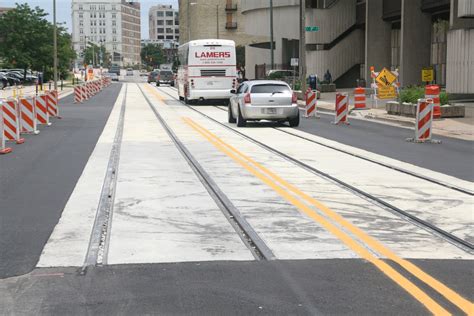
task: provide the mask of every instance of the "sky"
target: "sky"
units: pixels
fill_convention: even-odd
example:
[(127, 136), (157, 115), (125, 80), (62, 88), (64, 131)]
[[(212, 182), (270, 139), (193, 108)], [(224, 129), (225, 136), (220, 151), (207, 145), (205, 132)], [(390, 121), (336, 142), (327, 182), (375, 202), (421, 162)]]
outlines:
[[(151, 6), (159, 4), (171, 4), (174, 8), (178, 9), (178, 0), (140, 0), (141, 6), (141, 33), (142, 39), (148, 39), (148, 11)], [(0, 7), (15, 7), (15, 3), (28, 3), (32, 7), (38, 6), (45, 10), (49, 15), (48, 20), (52, 21), (53, 5), (53, 0), (0, 0)], [(58, 23), (65, 22), (66, 26), (70, 32), (72, 32), (71, 25), (71, 0), (56, 0), (57, 20)]]

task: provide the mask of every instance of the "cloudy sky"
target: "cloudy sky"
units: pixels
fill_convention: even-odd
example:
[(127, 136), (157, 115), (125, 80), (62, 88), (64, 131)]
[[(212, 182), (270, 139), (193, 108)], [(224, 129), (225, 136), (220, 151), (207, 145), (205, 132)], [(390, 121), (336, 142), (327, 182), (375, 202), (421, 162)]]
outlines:
[[(140, 0), (141, 6), (141, 14), (142, 34), (142, 38), (147, 39), (148, 37), (148, 11), (151, 6), (158, 4), (171, 4), (174, 8), (178, 8), (178, 0)], [(27, 3), (33, 7), (38, 6), (44, 9), (49, 14), (48, 19), (52, 22), (53, 0), (0, 0), (0, 7), (14, 7), (16, 3)], [(57, 21), (65, 23), (71, 33), (71, 0), (56, 0), (57, 6)]]

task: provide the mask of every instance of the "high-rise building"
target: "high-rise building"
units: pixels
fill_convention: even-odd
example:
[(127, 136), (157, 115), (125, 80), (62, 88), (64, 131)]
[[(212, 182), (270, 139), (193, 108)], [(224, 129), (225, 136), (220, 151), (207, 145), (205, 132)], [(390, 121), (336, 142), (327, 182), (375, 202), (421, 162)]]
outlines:
[(149, 36), (150, 40), (162, 40), (178, 42), (180, 37), (179, 30), (179, 18), (177, 10), (173, 9), (172, 5), (158, 5), (152, 6), (149, 10)]
[[(110, 53), (112, 59), (112, 63), (123, 66), (139, 64), (141, 61), (140, 55), (141, 45), (141, 34), (140, 3), (136, 1), (114, 0), (72, 0), (72, 36), (73, 46), (79, 57), (89, 42), (101, 46), (105, 46), (106, 51)], [(78, 62), (90, 63), (79, 58)]]

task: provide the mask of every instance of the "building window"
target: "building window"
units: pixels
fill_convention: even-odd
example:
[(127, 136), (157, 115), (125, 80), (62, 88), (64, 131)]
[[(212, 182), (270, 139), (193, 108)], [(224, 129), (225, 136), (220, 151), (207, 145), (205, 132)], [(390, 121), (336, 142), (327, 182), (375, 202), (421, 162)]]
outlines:
[(116, 6), (114, 5), (112, 5), (112, 10), (115, 11), (116, 10)]
[(116, 17), (116, 13), (113, 13), (112, 16), (113, 19), (117, 18)]
[(162, 20), (157, 20), (157, 25), (164, 25), (164, 21)]
[(172, 11), (166, 11), (166, 16), (169, 17), (173, 17), (174, 16), (174, 12)]
[(164, 28), (157, 28), (157, 33), (164, 33)]
[(79, 10), (83, 11), (81, 10), (83, 10), (83, 5), (79, 5)]
[(163, 35), (159, 35), (158, 34), (157, 39), (164, 39), (164, 36)]
[(112, 26), (116, 26), (116, 21), (114, 19), (112, 22)]
[(163, 17), (164, 16), (164, 12), (162, 11), (157, 11), (157, 17)]
[(83, 34), (83, 28), (80, 28), (79, 31), (80, 34)]
[(166, 25), (170, 25), (169, 26), (173, 25), (173, 20), (167, 20), (166, 23)]
[(113, 36), (113, 42), (116, 42), (117, 40), (116, 36)]
[(116, 34), (116, 29), (114, 29), (116, 28), (112, 29), (112, 33), (115, 34)]
[(172, 28), (166, 28), (166, 33), (173, 33), (173, 32)]
[(79, 22), (79, 26), (81, 26), (82, 28), (83, 24), (83, 20), (80, 20)]
[(179, 24), (179, 20), (177, 19), (176, 18), (174, 22), (176, 23), (174, 24), (178, 26)]
[(83, 14), (81, 12), (79, 15), (80, 20), (81, 19), (83, 18)]
[(176, 28), (175, 30), (175, 34), (179, 34), (179, 28)]
[(169, 36), (167, 34), (166, 39), (168, 39), (172, 40), (173, 38), (172, 34), (171, 36)]

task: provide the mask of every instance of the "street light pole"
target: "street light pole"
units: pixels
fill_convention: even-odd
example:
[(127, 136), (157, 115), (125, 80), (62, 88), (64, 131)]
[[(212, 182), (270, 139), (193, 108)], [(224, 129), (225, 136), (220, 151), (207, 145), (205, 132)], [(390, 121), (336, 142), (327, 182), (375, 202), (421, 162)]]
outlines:
[(219, 4), (217, 4), (216, 7), (216, 31), (217, 39), (219, 39)]
[(187, 10), (186, 8), (187, 16), (187, 23), (188, 39), (188, 43), (191, 39), (191, 33), (190, 16), (190, 1), (192, 0), (187, 0)]
[(270, 42), (271, 60), (271, 69), (273, 69), (275, 68), (274, 63), (274, 44), (273, 23), (273, 0), (270, 0)]
[(54, 75), (53, 73), (54, 85), (54, 90), (58, 91), (57, 90), (57, 74), (58, 70), (57, 49), (57, 34), (56, 13), (56, 0), (53, 0), (53, 51), (53, 69)]
[(306, 0), (300, 0), (300, 36), (299, 59), (299, 67), (301, 86), (301, 90), (302, 92), (306, 91), (306, 47), (305, 32), (305, 28), (306, 22), (305, 24)]

